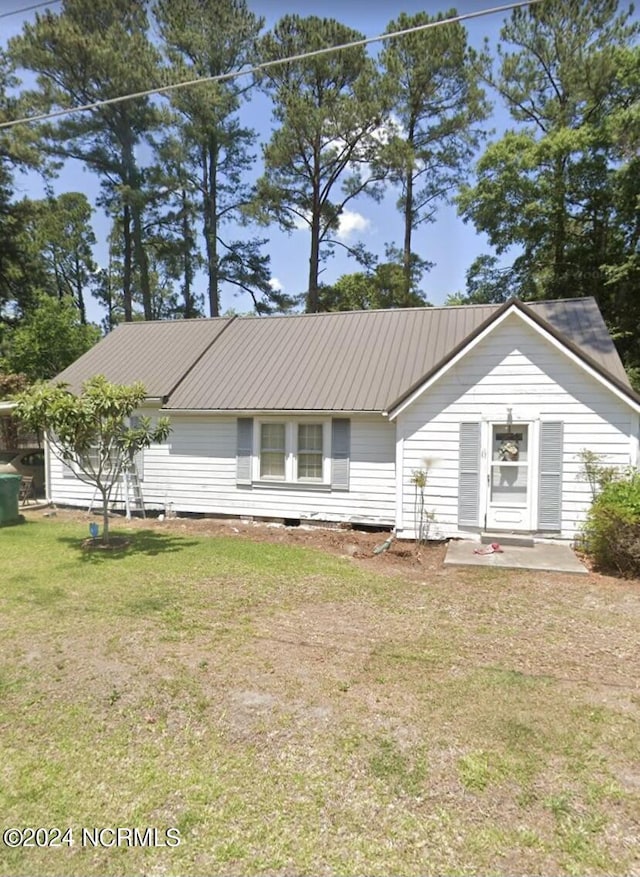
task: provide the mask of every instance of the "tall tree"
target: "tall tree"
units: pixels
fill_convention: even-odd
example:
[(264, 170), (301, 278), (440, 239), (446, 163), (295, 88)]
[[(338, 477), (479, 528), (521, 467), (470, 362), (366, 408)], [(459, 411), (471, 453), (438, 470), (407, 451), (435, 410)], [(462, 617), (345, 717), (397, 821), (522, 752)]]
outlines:
[[(179, 265), (174, 265), (172, 241), (167, 241), (155, 228), (145, 230), (149, 298), (147, 311), (143, 307), (138, 269), (134, 264), (130, 279), (132, 294), (130, 306), (133, 320), (147, 319), (156, 320), (186, 318), (185, 306), (175, 285), (180, 280)], [(108, 237), (109, 250), (107, 263), (99, 268), (96, 273), (93, 293), (106, 312), (101, 326), (107, 333), (125, 319), (124, 298), (122, 292), (126, 267), (120, 216), (116, 215), (112, 221), (112, 229)], [(201, 316), (200, 312), (192, 312), (190, 316)]]
[(68, 298), (76, 305), (81, 323), (86, 323), (86, 294), (90, 293), (95, 281), (96, 266), (93, 259), (93, 246), (97, 242), (90, 222), (93, 210), (84, 194), (69, 192), (56, 197), (50, 195), (47, 199), (31, 202), (31, 210), (25, 225), (25, 229), (42, 263), (42, 289), (61, 299)]
[[(10, 53), (17, 64), (37, 74), (38, 90), (30, 92), (34, 102), (38, 101), (41, 109), (67, 108), (146, 90), (158, 81), (158, 55), (148, 37), (147, 0), (99, 0), (64, 0), (60, 15), (49, 11), (36, 15), (35, 23), (26, 23), (22, 34), (10, 41)], [(125, 246), (125, 319), (132, 319), (130, 278), (134, 261), (138, 269), (145, 315), (150, 318), (152, 312), (147, 259), (144, 243), (144, 213), (146, 198), (143, 173), (136, 152), (158, 122), (158, 115), (149, 98), (137, 98), (64, 117), (59, 123), (43, 126), (50, 152), (65, 159), (77, 159), (101, 176), (112, 198), (120, 205)]]
[(204, 297), (196, 288), (196, 272), (205, 265), (198, 245), (196, 228), (199, 212), (191, 179), (183, 163), (184, 146), (181, 140), (172, 135), (156, 147), (156, 162), (150, 170), (149, 179), (150, 189), (156, 193), (150, 206), (148, 242), (157, 262), (162, 268), (167, 277), (180, 285), (180, 301), (177, 307), (180, 315), (186, 319), (203, 316)]
[[(201, 220), (205, 243), (208, 284), (208, 308), (211, 316), (218, 316), (220, 309), (220, 290), (227, 283), (251, 295), (258, 311), (268, 311), (276, 304), (270, 284), (269, 257), (260, 253), (265, 241), (254, 238), (231, 239), (225, 232), (230, 223), (244, 222), (251, 195), (247, 177), (256, 162), (252, 150), (256, 140), (255, 131), (240, 125), (238, 112), (252, 84), (250, 80), (229, 80), (224, 82), (206, 84), (173, 93), (171, 99), (177, 132), (164, 140), (161, 152), (172, 157), (173, 181), (167, 177), (166, 186), (173, 189), (176, 199), (193, 198)], [(256, 42), (264, 21), (250, 11), (245, 0), (157, 0), (155, 14), (172, 77), (180, 79), (225, 75), (255, 60)]]
[(410, 289), (406, 289), (403, 266), (394, 262), (386, 262), (376, 266), (372, 272), (359, 272), (343, 275), (331, 286), (321, 286), (319, 296), (319, 311), (338, 311), (430, 306), (424, 294), (416, 288), (416, 281), (412, 278)]
[[(279, 125), (264, 148), (265, 172), (258, 185), (258, 205), (285, 229), (308, 227), (311, 235), (306, 311), (313, 312), (319, 309), (319, 266), (326, 254), (322, 248), (330, 243), (346, 204), (363, 192), (379, 198), (383, 171), (373, 163), (380, 142), (376, 136), (384, 122), (386, 104), (380, 78), (362, 46), (297, 61), (284, 63), (265, 69), (261, 75), (262, 85), (272, 98), (274, 119)], [(286, 14), (261, 41), (260, 54), (263, 61), (284, 59), (306, 51), (348, 43), (362, 38), (362, 34), (331, 19)]]
[[(636, 331), (640, 316), (637, 296), (620, 295), (611, 274), (638, 245), (637, 198), (637, 172), (628, 177), (628, 170), (638, 159), (622, 153), (621, 142), (638, 96), (638, 22), (630, 21), (631, 10), (619, 13), (617, 0), (566, 1), (547, 0), (527, 10), (517, 8), (502, 29), (497, 76), (487, 69), (484, 74), (502, 96), (517, 127), (489, 146), (478, 164), (478, 184), (464, 191), (459, 201), (463, 215), (485, 233), (499, 254), (506, 254), (512, 246), (520, 249), (511, 269), (512, 292), (526, 298), (595, 295), (611, 328), (622, 338)], [(630, 348), (623, 343), (620, 348), (625, 356)]]
[(4, 359), (6, 370), (13, 372), (22, 372), (32, 381), (51, 379), (78, 358), (100, 339), (100, 332), (97, 326), (80, 322), (78, 311), (70, 297), (60, 300), (42, 292), (38, 298), (36, 307), (26, 315), (20, 323), (8, 332), (3, 342), (6, 352)]
[[(15, 176), (19, 172), (32, 170), (45, 171), (38, 135), (30, 126), (17, 126), (0, 131), (0, 329), (3, 324), (12, 325), (34, 304), (34, 289), (33, 278), (37, 270), (34, 263), (37, 255), (25, 230), (26, 221), (31, 215), (31, 205), (14, 201)], [(32, 107), (29, 101), (20, 98), (16, 92), (19, 82), (15, 74), (14, 65), (6, 52), (0, 48), (0, 122), (7, 122), (29, 113)]]
[[(460, 23), (452, 23), (407, 34), (388, 41), (381, 57), (393, 98), (394, 116), (388, 139), (383, 143), (381, 159), (388, 167), (390, 181), (400, 188), (398, 207), (403, 216), (404, 234), (400, 257), (403, 269), (405, 293), (409, 294), (414, 282), (428, 264), (416, 254), (413, 243), (414, 233), (423, 223), (434, 222), (438, 206), (448, 201), (465, 178), (473, 156), (483, 136), (480, 124), (488, 117), (489, 109), (474, 66), (474, 56), (468, 47), (466, 31)], [(402, 14), (387, 26), (388, 34), (421, 26), (455, 16), (455, 10), (432, 17), (423, 12), (412, 15)]]

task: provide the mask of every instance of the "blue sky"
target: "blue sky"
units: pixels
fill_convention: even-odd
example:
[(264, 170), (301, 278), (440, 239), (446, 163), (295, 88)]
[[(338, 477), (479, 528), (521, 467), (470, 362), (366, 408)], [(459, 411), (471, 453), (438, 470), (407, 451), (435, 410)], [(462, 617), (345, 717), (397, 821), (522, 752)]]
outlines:
[[(422, 286), (432, 304), (441, 304), (448, 294), (465, 290), (465, 272), (477, 254), (492, 251), (485, 239), (458, 217), (454, 207), (442, 206), (434, 223), (421, 225), (414, 236), (414, 248), (421, 257), (435, 263), (430, 272), (424, 276)], [(446, 2), (410, 0), (309, 0), (303, 3), (284, 3), (277, 0), (250, 0), (249, 5), (256, 13), (265, 17), (268, 28), (284, 14), (292, 12), (333, 17), (371, 37), (383, 33), (388, 23), (402, 12), (411, 14), (422, 10), (434, 15), (450, 8)], [(365, 196), (352, 201), (342, 229), (344, 242), (351, 244), (360, 241), (383, 259), (385, 243), (399, 243), (402, 238), (402, 220), (396, 208), (394, 194), (390, 193), (379, 205)], [(295, 294), (304, 291), (308, 274), (309, 234), (305, 229), (286, 234), (272, 226), (265, 230), (258, 229), (257, 234), (270, 238), (266, 250), (270, 256), (273, 279), (286, 293)], [(99, 192), (99, 180), (77, 163), (68, 163), (55, 183), (55, 192), (82, 191), (94, 206)], [(271, 108), (268, 100), (257, 92), (244, 113), (244, 121), (256, 130), (263, 142), (268, 140), (272, 127)], [(466, 24), (471, 44), (479, 48), (486, 35), (494, 48), (505, 12), (470, 20)], [(338, 248), (336, 255), (325, 264), (320, 280), (330, 283), (342, 274), (358, 270), (358, 265)], [(98, 243), (95, 254), (98, 263), (103, 265), (107, 262), (106, 239), (109, 224), (97, 209), (93, 221)], [(0, 21), (0, 38), (2, 42), (20, 32), (23, 20), (30, 20), (35, 15), (16, 15)], [(494, 95), (489, 95), (495, 104), (494, 117), (485, 124), (491, 138), (500, 135), (509, 121)], [(17, 196), (42, 197), (42, 189), (37, 179), (18, 175), (15, 181)], [(233, 309), (239, 312), (251, 310), (249, 296), (240, 297), (225, 289), (222, 295), (222, 310)], [(461, 0), (457, 7), (458, 13), (475, 12), (493, 5), (491, 0)], [(9, 11), (28, 4), (27, 0), (0, 0), (0, 11)], [(98, 321), (103, 315), (93, 299), (88, 305), (89, 318)], [(206, 290), (205, 278), (200, 278), (202, 293)], [(52, 10), (59, 10), (60, 5), (52, 4)]]

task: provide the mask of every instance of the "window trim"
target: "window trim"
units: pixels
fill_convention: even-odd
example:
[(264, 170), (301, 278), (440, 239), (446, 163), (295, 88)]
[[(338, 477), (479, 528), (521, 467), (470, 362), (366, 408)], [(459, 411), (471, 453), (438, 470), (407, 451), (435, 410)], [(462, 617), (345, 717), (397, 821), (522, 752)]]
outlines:
[[(331, 418), (308, 417), (288, 419), (275, 416), (257, 417), (253, 420), (255, 424), (253, 439), (252, 484), (258, 486), (293, 487), (299, 486), (305, 489), (314, 488), (329, 488), (331, 483)], [(298, 478), (298, 429), (300, 425), (322, 425), (322, 478)], [(261, 476), (261, 463), (262, 425), (275, 423), (285, 425), (285, 477), (281, 478)]]

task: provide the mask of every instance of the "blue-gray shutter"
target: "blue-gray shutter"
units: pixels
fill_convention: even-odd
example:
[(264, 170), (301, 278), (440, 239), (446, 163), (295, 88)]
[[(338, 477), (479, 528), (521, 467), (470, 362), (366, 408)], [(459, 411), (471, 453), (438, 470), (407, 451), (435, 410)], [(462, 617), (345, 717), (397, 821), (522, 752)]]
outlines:
[(538, 530), (559, 532), (561, 528), (562, 506), (563, 431), (563, 422), (542, 422), (540, 427), (538, 504)]
[(338, 490), (349, 490), (350, 450), (350, 419), (334, 418), (332, 422), (331, 455), (331, 488)]
[(236, 480), (238, 484), (252, 484), (252, 478), (253, 433), (253, 418), (237, 418), (237, 471)]
[(479, 527), (480, 485), (481, 435), (481, 427), (479, 422), (465, 422), (460, 424), (459, 433), (459, 475), (458, 498), (458, 526)]

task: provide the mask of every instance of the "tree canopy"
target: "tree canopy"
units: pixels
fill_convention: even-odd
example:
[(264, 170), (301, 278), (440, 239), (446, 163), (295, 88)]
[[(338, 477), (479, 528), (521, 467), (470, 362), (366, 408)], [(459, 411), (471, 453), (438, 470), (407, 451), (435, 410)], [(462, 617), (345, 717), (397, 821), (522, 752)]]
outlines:
[(75, 394), (62, 384), (39, 384), (17, 396), (15, 415), (32, 430), (47, 430), (50, 449), (66, 465), (72, 467), (77, 477), (95, 488), (101, 498), (103, 509), (103, 541), (109, 542), (109, 503), (123, 473), (132, 467), (135, 455), (152, 444), (165, 441), (171, 430), (168, 418), (159, 418), (154, 425), (149, 417), (140, 416), (133, 423), (131, 418), (144, 402), (146, 394), (143, 384), (122, 385), (110, 383), (102, 376), (97, 375), (85, 383), (80, 394)]
[[(54, 9), (33, 12), (19, 33), (0, 47), (0, 121), (91, 104), (45, 122), (0, 129), (0, 356), (27, 349), (18, 328), (34, 333), (33, 315), (54, 313), (43, 305), (43, 295), (74, 307), (74, 333), (64, 333), (72, 356), (97, 306), (106, 312), (101, 327), (108, 332), (120, 321), (218, 316), (231, 295), (239, 295), (257, 315), (289, 310), (414, 305), (434, 298), (429, 273), (435, 263), (461, 263), (467, 268), (467, 289), (449, 297), (455, 303), (595, 295), (627, 368), (640, 368), (640, 252), (640, 20), (624, 0), (546, 0), (506, 14), (497, 46), (473, 44), (452, 10), (393, 14), (381, 46), (360, 45), (365, 34), (336, 18), (288, 13), (269, 27), (245, 0), (64, 0)], [(485, 253), (436, 252), (429, 229), (451, 202), (487, 244)], [(281, 289), (270, 244), (275, 229), (291, 236), (291, 246), (308, 253), (308, 268), (294, 289)], [(98, 184), (89, 197), (79, 183), (64, 189), (70, 169), (82, 169)], [(143, 94), (147, 89), (210, 77), (224, 77), (157, 95)], [(509, 113), (507, 130), (491, 131), (491, 101)], [(372, 199), (389, 211), (377, 225), (364, 214)], [(338, 252), (351, 256), (354, 269), (335, 279)], [(39, 175), (38, 195), (24, 198), (24, 174)], [(104, 104), (129, 92), (131, 99)]]
[[(637, 108), (640, 95), (640, 48), (637, 44), (640, 23), (632, 20), (630, 10), (620, 12), (616, 0), (552, 2), (548, 0), (529, 9), (516, 9), (502, 29), (497, 73), (485, 66), (484, 75), (504, 101), (516, 126), (488, 146), (478, 162), (476, 185), (463, 187), (458, 201), (463, 215), (487, 236), (499, 256), (515, 248), (519, 251), (506, 271), (496, 271), (490, 257), (475, 264), (469, 278), (469, 295), (477, 295), (473, 279), (482, 267), (484, 295), (496, 301), (504, 298), (505, 290), (526, 300), (594, 295), (629, 366), (640, 361), (637, 327), (640, 322), (640, 304), (630, 288), (638, 280), (639, 207), (640, 185), (637, 144)], [(485, 269), (494, 269), (493, 281)]]

